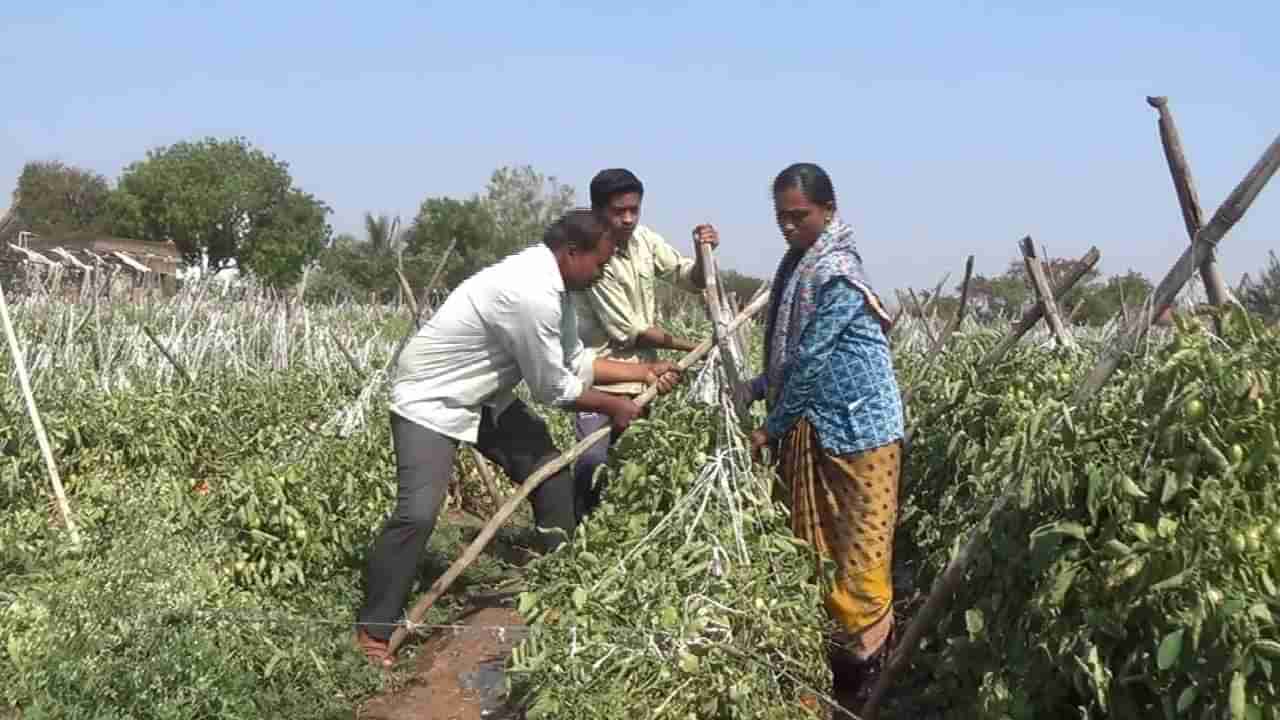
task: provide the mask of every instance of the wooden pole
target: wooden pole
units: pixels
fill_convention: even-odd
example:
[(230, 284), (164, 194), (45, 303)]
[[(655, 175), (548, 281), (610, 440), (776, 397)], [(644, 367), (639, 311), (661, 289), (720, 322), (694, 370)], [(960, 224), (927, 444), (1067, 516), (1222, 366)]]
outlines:
[(169, 363), (172, 365), (182, 381), (188, 385), (192, 384), (192, 379), (185, 368), (166, 346), (162, 343), (149, 326), (143, 324), (142, 328), (144, 333), (159, 350)]
[[(1212, 253), (1225, 234), (1241, 219), (1262, 189), (1280, 167), (1280, 136), (1278, 136), (1218, 209), (1209, 223), (1197, 232), (1194, 239), (1153, 292), (1151, 307), (1157, 310), (1172, 303), (1192, 274)], [(1106, 349), (1093, 369), (1073, 398), (1073, 404), (1082, 405), (1103, 386), (1125, 357), (1145, 335), (1153, 318), (1153, 312), (1142, 312), (1131, 320), (1113, 344)]]
[(475, 446), (468, 446), (474, 463), (491, 498), (495, 511), (501, 507), (503, 498), (495, 479), (493, 472), (486, 459)]
[[(1158, 125), (1163, 148), (1183, 217), (1189, 239), (1194, 242), (1196, 235), (1203, 227), (1203, 216), (1197, 192), (1178, 132), (1168, 105), (1167, 97), (1146, 97), (1148, 104), (1158, 112)], [(1228, 295), (1225, 282), (1212, 251), (1199, 267), (1209, 304), (1219, 307), (1224, 304)], [(1216, 316), (1214, 321), (1217, 331), (1221, 333), (1221, 321)]]
[(81, 546), (81, 538), (62, 484), (46, 433), (32, 392), (24, 358), (12, 325), (2, 284), (0, 284), (0, 316), (10, 353), (13, 359), (20, 387), (49, 476), (60, 514), (70, 536), (72, 544), (78, 551)]
[[(402, 284), (402, 291), (405, 291), (409, 299), (415, 329), (420, 328), (422, 312), (428, 306), (430, 294), (443, 276), (445, 266), (457, 242), (454, 237), (444, 252), (429, 283), (424, 290), (421, 303), (414, 302), (412, 293), (408, 288), (408, 283), (397, 269)], [(387, 367), (394, 369), (404, 348), (415, 333), (410, 331), (401, 339), (388, 363)]]
[(417, 301), (411, 289), (407, 279), (400, 268), (396, 268), (396, 273), (399, 284), (399, 297), (405, 299), (408, 304), (411, 316), (414, 320), (415, 328), (420, 328), (421, 322), (419, 316), (419, 309)]
[(331, 326), (327, 330), (336, 347), (357, 376), (362, 375), (362, 370), (358, 363), (339, 336), (338, 336)]
[(735, 413), (740, 424), (745, 428), (750, 424), (751, 419), (749, 406), (739, 401), (741, 396), (737, 391), (743, 384), (743, 360), (741, 350), (738, 346), (736, 335), (728, 330), (730, 319), (729, 311), (722, 306), (718, 269), (714, 254), (709, 243), (697, 242), (697, 250), (704, 274), (704, 297), (713, 327), (713, 338), (720, 351), (719, 356), (731, 389)]
[(958, 329), (966, 310), (972, 273), (975, 259), (971, 254), (967, 259), (964, 276), (961, 287), (961, 294), (956, 311), (952, 318), (939, 336), (937, 341), (930, 349), (930, 354), (935, 355), (940, 352), (954, 332)]
[(1020, 243), (1025, 265), (1039, 304), (1042, 305), (1046, 319), (1059, 347), (1073, 350), (1075, 345), (1062, 319), (1033, 242), (1028, 235)]
[[(979, 361), (978, 367), (986, 367), (1001, 360), (1017, 343), (1043, 316), (1043, 308), (1038, 302), (1025, 311), (1021, 319), (1006, 335), (1002, 340)], [(1074, 269), (1056, 288), (1054, 294), (1055, 300), (1059, 301), (1089, 272), (1095, 267), (1100, 258), (1100, 253), (1096, 247), (1092, 247), (1075, 265)]]
[(939, 282), (936, 284), (932, 294), (924, 306), (924, 312), (927, 314), (932, 314), (935, 305), (941, 296), (943, 287), (950, 276), (950, 271), (947, 271)]
[(452, 238), (423, 292), (422, 297), (415, 312), (415, 325), (419, 324), (422, 311), (430, 304), (430, 296), (437, 286), (443, 277), (446, 264), (456, 246), (457, 242), (456, 238)]
[[(611, 426), (605, 426), (585, 437), (554, 461), (544, 465), (523, 482), (515, 494), (501, 507), (464, 552), (432, 586), (429, 590), (411, 609), (407, 616), (410, 623), (418, 623), (429, 609), (479, 556), (498, 530), (532, 492), (549, 478), (571, 463), (596, 443), (612, 433)], [(729, 324), (727, 331), (731, 333), (743, 322), (768, 305), (768, 293), (762, 293)], [(702, 359), (713, 347), (714, 337), (702, 342), (679, 361), (678, 367), (683, 371)], [(407, 628), (403, 626), (396, 628), (388, 643), (388, 656), (392, 656), (407, 637)], [(643, 408), (657, 396), (657, 386), (651, 386), (633, 401)]]
[(936, 344), (936, 338), (927, 320), (925, 308), (920, 302), (913, 288), (908, 288), (909, 297), (918, 316), (927, 338), (929, 346)]

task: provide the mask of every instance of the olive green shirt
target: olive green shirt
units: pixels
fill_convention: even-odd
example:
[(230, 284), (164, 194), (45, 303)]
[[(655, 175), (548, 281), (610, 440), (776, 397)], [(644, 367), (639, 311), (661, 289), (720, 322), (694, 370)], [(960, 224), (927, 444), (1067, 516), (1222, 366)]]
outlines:
[[(699, 292), (693, 281), (694, 259), (682, 257), (658, 232), (639, 224), (625, 247), (620, 245), (604, 268), (602, 277), (590, 290), (571, 292), (578, 317), (579, 336), (585, 347), (599, 357), (628, 362), (655, 362), (658, 352), (652, 348), (638, 349), (635, 344), (639, 335), (656, 324), (655, 280), (660, 278), (690, 292)], [(594, 389), (617, 394), (637, 395), (644, 390), (643, 382), (598, 386)]]

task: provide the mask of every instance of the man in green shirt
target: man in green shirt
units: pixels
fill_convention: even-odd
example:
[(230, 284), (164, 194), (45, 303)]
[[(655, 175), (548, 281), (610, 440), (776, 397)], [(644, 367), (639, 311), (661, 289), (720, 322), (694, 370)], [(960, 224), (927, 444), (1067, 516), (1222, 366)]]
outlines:
[[(655, 281), (660, 278), (690, 293), (700, 292), (706, 285), (700, 258), (683, 258), (660, 234), (638, 222), (644, 187), (636, 175), (625, 169), (607, 169), (598, 173), (589, 185), (592, 208), (605, 216), (613, 229), (617, 249), (599, 281), (588, 290), (574, 293), (580, 336), (585, 347), (599, 356), (622, 362), (655, 362), (660, 349), (688, 352), (698, 343), (674, 336), (657, 323)], [(620, 434), (615, 431), (608, 440), (601, 440), (577, 460), (574, 470), (579, 520), (597, 505), (603, 488), (592, 488), (595, 470), (607, 461), (608, 453)], [(578, 441), (610, 422), (606, 414), (579, 411), (574, 420)], [(638, 395), (645, 389), (641, 383), (624, 383), (594, 387), (603, 392), (628, 396)], [(693, 228), (693, 243), (705, 242), (718, 247), (718, 235), (712, 225), (706, 224)]]

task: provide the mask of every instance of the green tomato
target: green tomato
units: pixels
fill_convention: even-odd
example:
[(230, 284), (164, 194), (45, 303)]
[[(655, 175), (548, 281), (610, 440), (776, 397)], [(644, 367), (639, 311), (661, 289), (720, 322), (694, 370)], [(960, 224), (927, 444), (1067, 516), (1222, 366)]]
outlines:
[(1184, 412), (1188, 420), (1200, 420), (1205, 414), (1205, 406), (1202, 400), (1191, 398), (1184, 405)]
[(1246, 541), (1249, 552), (1254, 553), (1259, 552), (1262, 548), (1264, 534), (1265, 530), (1263, 526), (1259, 525), (1249, 529), (1246, 535)]
[(1237, 554), (1244, 554), (1248, 549), (1247, 541), (1243, 533), (1235, 532), (1230, 536), (1229, 540), (1231, 549)]
[(1232, 464), (1236, 465), (1240, 463), (1244, 460), (1246, 454), (1244, 449), (1239, 443), (1230, 445), (1228, 456)]

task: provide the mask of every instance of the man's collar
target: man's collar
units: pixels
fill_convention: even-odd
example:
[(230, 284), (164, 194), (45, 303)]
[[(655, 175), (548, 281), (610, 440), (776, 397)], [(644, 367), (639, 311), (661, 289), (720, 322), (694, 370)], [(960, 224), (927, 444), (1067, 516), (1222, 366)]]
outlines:
[(560, 271), (559, 264), (555, 254), (547, 245), (539, 242), (539, 246), (544, 252), (542, 254), (550, 268), (551, 285), (557, 293), (564, 293), (566, 289), (565, 283)]

